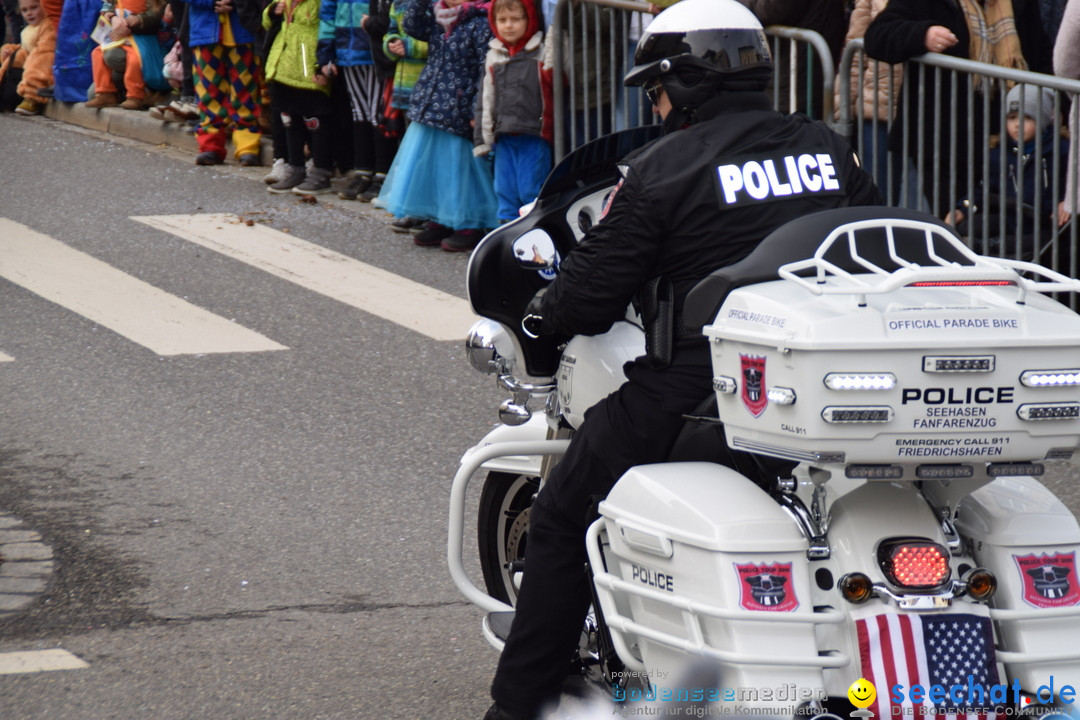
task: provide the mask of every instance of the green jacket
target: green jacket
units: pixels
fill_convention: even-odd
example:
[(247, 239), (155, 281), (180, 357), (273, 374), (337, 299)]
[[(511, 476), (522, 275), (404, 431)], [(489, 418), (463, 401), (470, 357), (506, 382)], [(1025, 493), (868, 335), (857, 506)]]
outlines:
[(320, 1), (316, 0), (285, 0), (293, 8), (291, 22), (286, 19), (287, 13), (280, 15), (272, 14), (277, 2), (270, 2), (263, 13), (263, 27), (273, 33), (272, 27), (277, 23), (280, 27), (273, 41), (265, 63), (265, 73), (268, 81), (273, 81), (299, 89), (321, 91), (329, 95), (330, 85), (320, 86), (312, 80), (316, 67), (316, 51), (318, 39)]
[[(404, 0), (394, 0), (390, 13), (390, 25), (383, 41), (383, 51), (389, 57), (397, 60), (392, 97), (392, 106), (401, 109), (408, 109), (412, 90), (426, 62), (429, 45), (406, 34), (400, 29), (404, 11)], [(405, 56), (400, 58), (389, 51), (386, 47), (394, 40), (402, 40), (405, 47)]]

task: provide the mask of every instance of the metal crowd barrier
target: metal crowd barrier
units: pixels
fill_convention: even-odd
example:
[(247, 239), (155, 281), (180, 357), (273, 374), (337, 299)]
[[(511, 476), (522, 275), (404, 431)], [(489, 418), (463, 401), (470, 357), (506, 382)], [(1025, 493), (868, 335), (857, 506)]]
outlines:
[[(1056, 218), (1058, 202), (1064, 198), (1069, 153), (1076, 157), (1078, 143), (1070, 143), (1067, 131), (1069, 115), (1075, 120), (1080, 112), (1080, 81), (1001, 67), (931, 52), (908, 61), (905, 81), (897, 82), (890, 65), (866, 57), (861, 38), (850, 42), (843, 53), (838, 72), (837, 130), (851, 138), (890, 204), (926, 210), (941, 218), (960, 205), (966, 216), (980, 215), (980, 223), (968, 222), (963, 234), (972, 248), (985, 255), (1035, 261), (1073, 277), (1077, 275), (1077, 221), (1059, 229)], [(996, 180), (1000, 192), (990, 192), (991, 154), (1005, 153), (1006, 93), (1014, 84), (1022, 84), (1021, 102), (1029, 92), (1053, 91), (1052, 132), (1047, 140), (1041, 131), (1036, 134), (1034, 152), (1024, 162), (1035, 163), (1035, 173), (1048, 178), (1053, 210), (1049, 215), (1038, 210), (1045, 202), (1041, 184), (1036, 184), (1034, 197), (1025, 197), (1025, 188), (1006, 173), (1008, 164), (1001, 161)], [(885, 96), (868, 98), (863, 78), (866, 73)], [(1015, 202), (1006, 202), (1004, 188), (1017, 187)], [(900, 142), (897, 151), (886, 150), (886, 135)], [(911, 92), (916, 94), (914, 113), (909, 105)], [(852, 88), (852, 69), (861, 82)], [(949, 90), (934, 91), (945, 83)]]
[[(818, 33), (800, 28), (772, 26), (765, 28), (775, 62), (771, 96), (776, 110), (803, 112), (824, 121), (852, 140), (890, 205), (922, 209), (942, 218), (965, 199), (991, 221), (968, 224), (966, 241), (981, 254), (1036, 261), (1075, 278), (1078, 273), (1078, 221), (1057, 227), (1056, 204), (1064, 195), (1066, 170), (1060, 149), (1067, 147), (1074, 158), (1080, 150), (1078, 142), (1066, 146), (1068, 115), (1080, 116), (1080, 81), (1000, 67), (938, 54), (927, 54), (908, 61), (915, 83), (896, 82), (889, 66), (866, 57), (861, 38), (847, 44), (837, 69), (826, 42)], [(636, 0), (558, 0), (552, 22), (555, 77), (567, 80), (555, 83), (554, 155), (557, 162), (570, 150), (609, 132), (659, 121), (639, 88), (623, 88), (622, 79), (632, 66), (635, 44), (652, 17), (647, 3)], [(1042, 189), (1025, 199), (1022, 184), (1015, 204), (991, 194), (989, 183), (979, 183), (990, 175), (990, 159), (1002, 137), (1007, 111), (1003, 101), (1009, 87), (1018, 83), (1054, 91), (1053, 160), (1044, 163), (1042, 136), (1037, 136), (1035, 154), (1036, 172), (1050, 176), (1055, 211), (1051, 217), (1024, 207), (1041, 207)], [(865, 86), (851, 86), (852, 68), (862, 74), (868, 67), (885, 90), (884, 109), (876, 108), (864, 119)], [(953, 90), (946, 97), (927, 91), (927, 83), (939, 85), (947, 77)], [(887, 151), (885, 136), (889, 134), (903, 139), (897, 151)], [(1002, 162), (997, 180), (1002, 189), (1011, 181)], [(908, 94), (916, 93), (918, 112), (909, 112)], [(937, 192), (931, 192), (930, 178), (942, 178)], [(986, 92), (975, 92), (975, 81), (985, 86)]]
[[(622, 79), (633, 66), (634, 49), (643, 29), (652, 19), (648, 3), (635, 0), (558, 0), (549, 31), (554, 34), (554, 76), (565, 79), (566, 83), (555, 82), (554, 115), (557, 119), (554, 130), (554, 155), (557, 162), (570, 150), (609, 132), (659, 122), (640, 88), (625, 88)], [(825, 41), (818, 33), (800, 28), (772, 26), (766, 28), (775, 62), (773, 86), (770, 90), (775, 108), (787, 111), (797, 110), (818, 118), (833, 118), (835, 70), (832, 56)]]

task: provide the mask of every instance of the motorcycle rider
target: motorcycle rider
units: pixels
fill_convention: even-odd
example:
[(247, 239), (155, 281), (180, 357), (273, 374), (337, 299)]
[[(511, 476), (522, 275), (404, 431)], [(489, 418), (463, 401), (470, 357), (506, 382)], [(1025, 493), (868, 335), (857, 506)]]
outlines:
[(648, 354), (625, 366), (626, 382), (614, 393), (588, 411), (567, 452), (537, 496), (531, 510), (524, 578), (510, 632), (492, 684), (493, 703), (484, 720), (534, 720), (547, 704), (556, 702), (590, 602), (584, 536), (599, 504), (628, 467), (665, 460), (685, 418), (711, 391), (710, 349), (701, 329), (681, 326), (682, 307), (688, 291), (705, 276), (746, 256), (769, 232), (792, 219), (826, 208), (881, 203), (878, 190), (860, 166), (847, 140), (802, 115), (773, 112), (765, 87), (773, 68), (762, 27), (752, 13), (735, 0), (683, 0), (660, 13), (643, 34), (624, 84), (643, 86), (664, 124), (665, 136), (626, 157), (602, 218), (562, 263), (558, 277), (530, 304), (528, 312), (542, 335), (602, 334), (623, 317), (632, 299), (647, 309), (666, 296), (671, 300), (670, 332), (664, 333), (664, 312), (647, 328)]

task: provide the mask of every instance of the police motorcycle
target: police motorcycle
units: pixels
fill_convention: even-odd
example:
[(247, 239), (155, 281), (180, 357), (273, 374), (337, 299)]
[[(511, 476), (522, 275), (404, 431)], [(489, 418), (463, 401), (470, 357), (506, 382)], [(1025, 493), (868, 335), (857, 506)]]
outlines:
[[(1080, 317), (1057, 299), (1080, 290), (1080, 282), (1032, 263), (978, 256), (935, 218), (892, 207), (829, 210), (780, 227), (745, 259), (706, 278), (687, 298), (686, 321), (700, 325), (711, 342), (715, 390), (688, 423), (668, 462), (629, 469), (602, 503), (586, 540), (595, 602), (582, 634), (579, 671), (607, 688), (645, 679), (645, 689), (677, 676), (691, 659), (715, 663), (727, 699), (771, 712), (781, 699), (829, 708), (862, 676), (877, 684), (877, 702), (919, 705), (913, 684), (971, 687), (959, 696), (969, 705), (1067, 704), (1080, 681), (1080, 524), (1038, 478), (1057, 462), (1073, 458), (1080, 441)], [(554, 170), (530, 213), (484, 238), (467, 268), (469, 300), (480, 319), (466, 339), (468, 360), (512, 395), (499, 407), (500, 424), (464, 454), (452, 485), (447, 563), (463, 595), (487, 613), (482, 632), (501, 649), (524, 568), (530, 502), (589, 407), (623, 383), (622, 364), (644, 353), (645, 331), (635, 308), (603, 335), (573, 338), (561, 346), (532, 334), (521, 322), (527, 302), (557, 274), (560, 261), (598, 218), (612, 185), (614, 161), (657, 134), (648, 126), (601, 138), (571, 154)], [(484, 587), (471, 579), (463, 559), (467, 489), (482, 472), (476, 532)]]

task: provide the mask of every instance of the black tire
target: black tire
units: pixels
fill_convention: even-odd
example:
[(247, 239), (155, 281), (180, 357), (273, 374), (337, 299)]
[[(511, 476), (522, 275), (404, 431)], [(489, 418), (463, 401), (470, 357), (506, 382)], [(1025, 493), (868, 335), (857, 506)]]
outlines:
[(514, 571), (508, 564), (523, 561), (528, 538), (528, 510), (539, 487), (539, 478), (500, 472), (490, 472), (485, 479), (480, 499), (478, 515), (478, 541), (480, 561), (487, 592), (492, 597), (512, 605), (516, 600), (517, 590), (513, 582)]

